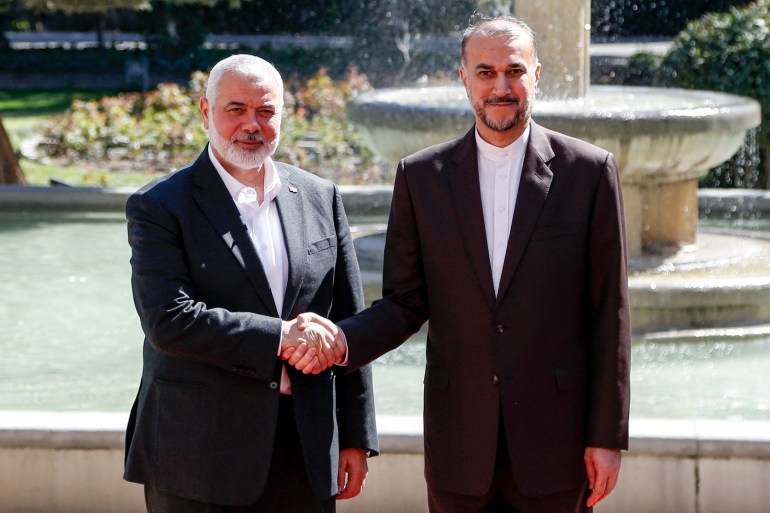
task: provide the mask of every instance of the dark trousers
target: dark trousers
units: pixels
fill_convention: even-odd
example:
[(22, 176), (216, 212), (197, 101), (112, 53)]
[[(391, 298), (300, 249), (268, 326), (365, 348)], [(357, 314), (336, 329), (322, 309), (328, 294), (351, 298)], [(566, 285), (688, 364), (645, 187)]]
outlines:
[(454, 493), (428, 486), (429, 513), (590, 513), (593, 508), (587, 508), (586, 503), (589, 494), (587, 482), (579, 488), (558, 493), (539, 497), (529, 497), (522, 494), (516, 486), (511, 468), (501, 412), (495, 472), (490, 490), (483, 496), (473, 496)]
[(145, 500), (148, 513), (335, 513), (335, 497), (324, 500), (319, 499), (312, 490), (306, 473), (290, 396), (281, 395), (277, 431), (269, 477), (262, 495), (256, 503), (243, 506), (229, 506), (205, 503), (170, 494), (149, 485), (145, 485)]

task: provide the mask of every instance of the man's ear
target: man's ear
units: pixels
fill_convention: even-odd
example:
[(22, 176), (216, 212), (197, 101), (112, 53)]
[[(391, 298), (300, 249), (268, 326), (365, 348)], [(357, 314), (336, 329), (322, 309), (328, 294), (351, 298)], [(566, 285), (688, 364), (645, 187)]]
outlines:
[(202, 116), (204, 128), (208, 131), (209, 125), (209, 109), (210, 107), (208, 101), (205, 97), (201, 97), (199, 101), (199, 108)]

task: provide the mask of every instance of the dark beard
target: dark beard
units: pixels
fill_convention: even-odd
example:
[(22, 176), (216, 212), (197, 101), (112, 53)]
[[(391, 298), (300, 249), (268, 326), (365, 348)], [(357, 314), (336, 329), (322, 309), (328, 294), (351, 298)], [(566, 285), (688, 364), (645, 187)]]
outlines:
[[(511, 97), (491, 97), (484, 101), (483, 105), (477, 105), (475, 110), (479, 119), (484, 125), (493, 130), (500, 132), (505, 132), (517, 126), (531, 117), (532, 103), (528, 101), (523, 105), (518, 99)], [(484, 108), (485, 104), (496, 103), (498, 102), (514, 102), (517, 106), (513, 118), (497, 122), (489, 120), (486, 115)]]

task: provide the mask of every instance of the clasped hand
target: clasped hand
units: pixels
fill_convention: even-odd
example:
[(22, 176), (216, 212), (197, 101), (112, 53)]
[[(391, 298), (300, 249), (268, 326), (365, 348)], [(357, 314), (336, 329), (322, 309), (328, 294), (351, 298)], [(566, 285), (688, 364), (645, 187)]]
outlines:
[(319, 315), (312, 313), (305, 313), (290, 321), (283, 321), (283, 327), (280, 356), (286, 362), (306, 374), (317, 374), (337, 363), (341, 363), (345, 357), (345, 346), (340, 335), (340, 331), (334, 323)]

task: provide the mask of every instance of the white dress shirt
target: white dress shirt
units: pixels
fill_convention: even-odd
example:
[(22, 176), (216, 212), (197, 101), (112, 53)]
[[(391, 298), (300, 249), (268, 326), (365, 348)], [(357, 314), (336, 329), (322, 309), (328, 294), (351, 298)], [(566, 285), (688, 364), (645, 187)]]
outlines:
[(529, 125), (522, 135), (508, 146), (501, 148), (484, 141), (476, 130), (476, 139), (478, 151), (479, 180), (484, 223), (495, 292), (497, 295), (512, 224), (525, 153), (530, 133)]
[[(208, 151), (210, 159), (233, 199), (264, 269), (279, 316), (281, 316), (289, 268), (284, 236), (274, 199), (281, 190), (282, 185), (274, 164), (269, 157), (264, 164), (264, 194), (262, 204), (258, 203), (256, 190), (243, 184), (228, 173), (217, 159), (210, 145)], [(281, 379), (281, 393), (291, 393), (291, 386), (284, 366)], [(280, 353), (280, 344), (277, 352)]]

